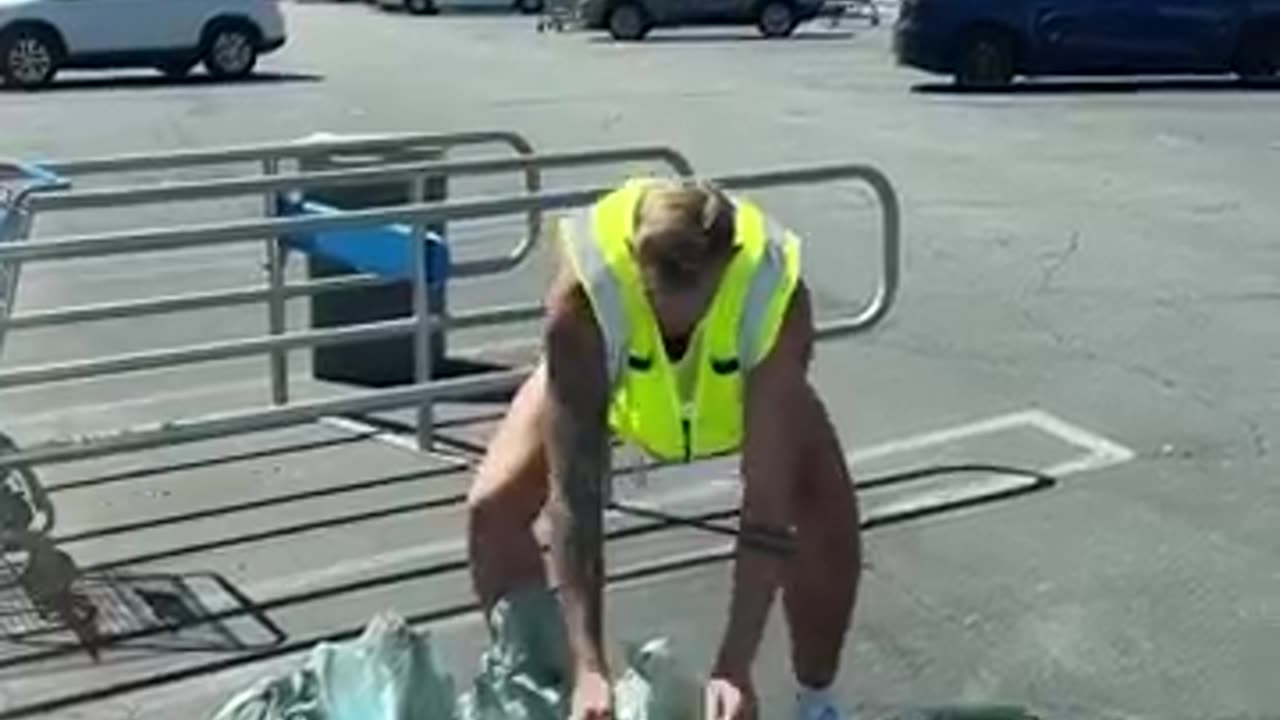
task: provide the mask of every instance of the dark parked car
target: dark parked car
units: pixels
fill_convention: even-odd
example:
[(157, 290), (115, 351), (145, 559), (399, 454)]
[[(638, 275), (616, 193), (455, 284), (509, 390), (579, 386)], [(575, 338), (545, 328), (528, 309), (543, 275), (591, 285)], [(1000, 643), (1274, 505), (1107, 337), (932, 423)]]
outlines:
[(1191, 74), (1235, 73), (1248, 78), (1274, 77), (1280, 69), (1280, 0), (903, 0), (895, 30), (894, 49), (899, 63), (937, 73), (952, 74), (960, 85), (989, 87), (1009, 84), (1016, 75)]
[(588, 29), (607, 29), (616, 40), (642, 40), (652, 28), (700, 25), (756, 25), (765, 37), (783, 37), (791, 34), (798, 24), (818, 17), (824, 10), (824, 0), (585, 0), (581, 10), (584, 23)]

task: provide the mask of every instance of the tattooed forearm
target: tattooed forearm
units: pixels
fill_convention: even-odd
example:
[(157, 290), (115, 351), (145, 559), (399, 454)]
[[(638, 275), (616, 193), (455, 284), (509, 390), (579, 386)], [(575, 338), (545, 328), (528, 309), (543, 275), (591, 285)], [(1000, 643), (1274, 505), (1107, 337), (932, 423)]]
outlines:
[(601, 603), (604, 570), (603, 555), (603, 483), (608, 470), (607, 434), (601, 421), (592, 422), (586, 408), (562, 407), (554, 411), (552, 441), (549, 451), (552, 466), (553, 496), (551, 504), (552, 552), (559, 579), (569, 628), (570, 641), (580, 662), (590, 665), (599, 665), (602, 616)]
[(601, 635), (602, 617), (604, 484), (609, 474), (609, 434), (606, 421), (607, 385), (598, 355), (582, 351), (580, 339), (553, 333), (549, 338), (547, 357), (550, 396), (546, 442), (551, 482), (551, 498), (547, 509), (552, 530), (551, 556), (561, 587), (561, 594), (570, 645), (579, 667), (602, 667)]

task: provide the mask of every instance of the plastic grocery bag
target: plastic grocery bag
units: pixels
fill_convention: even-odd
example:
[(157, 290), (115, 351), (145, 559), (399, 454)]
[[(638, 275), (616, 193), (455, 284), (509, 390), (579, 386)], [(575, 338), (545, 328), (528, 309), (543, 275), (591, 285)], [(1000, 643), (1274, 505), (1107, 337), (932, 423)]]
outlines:
[[(496, 604), (489, 618), (490, 644), (481, 659), (479, 671), (467, 693), (457, 697), (454, 680), (442, 670), (431, 646), (430, 633), (412, 631), (400, 617), (388, 613), (375, 617), (358, 640), (340, 644), (322, 643), (313, 649), (300, 669), (284, 677), (264, 679), (233, 698), (214, 716), (214, 720), (564, 720), (568, 710), (567, 657), (557, 599), (550, 592), (539, 590), (515, 594)], [(700, 684), (681, 667), (667, 639), (660, 638), (626, 647), (626, 665), (615, 684), (615, 717), (619, 720), (696, 720), (700, 711)]]
[(627, 648), (627, 668), (615, 685), (615, 716), (621, 720), (702, 720), (702, 687), (678, 660), (667, 638), (658, 638), (641, 644), (632, 645)]
[[(497, 604), (490, 618), (492, 638), (472, 690), (460, 699), (458, 720), (560, 720), (568, 715), (567, 655), (556, 597), (545, 591), (530, 591), (512, 596)], [(615, 683), (615, 717), (619, 720), (696, 720), (701, 709), (700, 686), (681, 667), (665, 637), (626, 647), (626, 666)]]
[(285, 677), (265, 678), (233, 698), (213, 717), (217, 720), (453, 720), (454, 686), (451, 678), (440, 670), (431, 648), (429, 635), (415, 633), (395, 614), (382, 614), (374, 618), (358, 640), (343, 644), (321, 643), (312, 649), (302, 667)]

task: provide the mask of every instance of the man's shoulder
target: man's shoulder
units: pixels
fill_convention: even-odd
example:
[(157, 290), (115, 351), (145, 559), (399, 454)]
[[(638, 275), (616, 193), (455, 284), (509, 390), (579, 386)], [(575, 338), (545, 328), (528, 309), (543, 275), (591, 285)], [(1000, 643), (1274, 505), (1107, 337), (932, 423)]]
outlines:
[(544, 302), (546, 314), (545, 323), (545, 334), (548, 341), (558, 338), (579, 345), (583, 343), (598, 342), (599, 334), (594, 315), (587, 292), (582, 283), (573, 273), (561, 270), (553, 280), (548, 289)]
[(810, 292), (802, 277), (797, 282), (787, 301), (787, 306), (780, 320), (775, 341), (767, 354), (757, 366), (769, 368), (774, 371), (788, 369), (806, 373), (811, 362), (816, 335)]

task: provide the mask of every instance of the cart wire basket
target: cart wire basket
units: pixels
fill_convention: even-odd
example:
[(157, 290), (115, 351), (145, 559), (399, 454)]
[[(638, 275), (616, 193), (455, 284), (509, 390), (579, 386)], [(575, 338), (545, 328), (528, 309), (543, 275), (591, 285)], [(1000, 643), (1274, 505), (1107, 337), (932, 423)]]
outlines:
[[(94, 607), (75, 589), (78, 571), (70, 556), (54, 547), (50, 535), (55, 523), (54, 509), (34, 470), (26, 465), (6, 463), (6, 457), (20, 449), (9, 436), (0, 431), (0, 598), (21, 592), (39, 617), (59, 620), (95, 655)], [(0, 159), (0, 249), (27, 240), (34, 218), (29, 198), (36, 192), (65, 189), (68, 185), (65, 180), (34, 165)], [(17, 261), (0, 259), (0, 355), (2, 359), (8, 326), (15, 303), (21, 266)], [(15, 610), (7, 604), (0, 611), (0, 619), (8, 618)]]
[(537, 20), (536, 28), (539, 33), (550, 32), (564, 32), (580, 29), (582, 25), (582, 12), (584, 0), (544, 0), (543, 9)]

